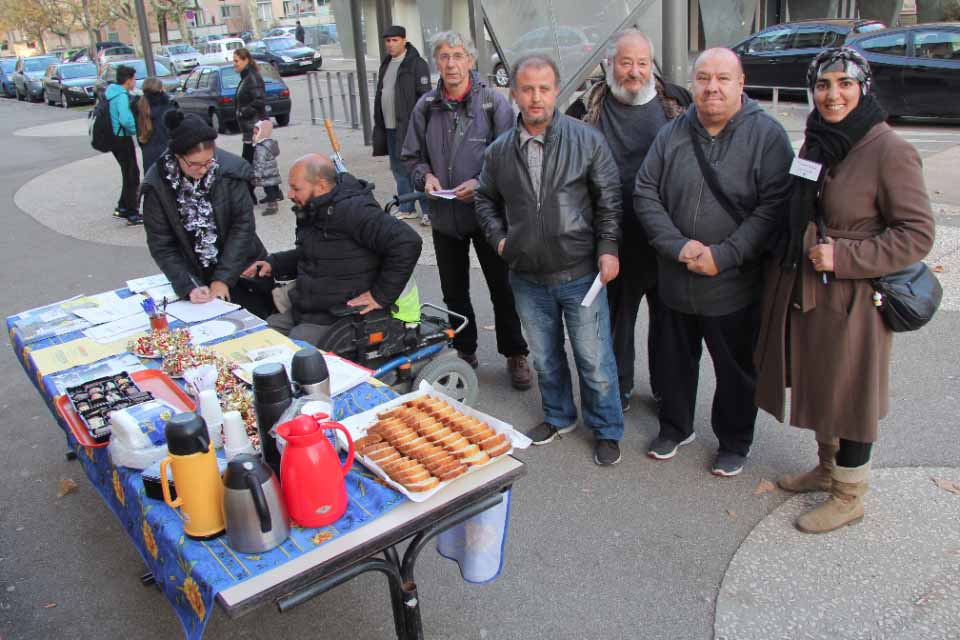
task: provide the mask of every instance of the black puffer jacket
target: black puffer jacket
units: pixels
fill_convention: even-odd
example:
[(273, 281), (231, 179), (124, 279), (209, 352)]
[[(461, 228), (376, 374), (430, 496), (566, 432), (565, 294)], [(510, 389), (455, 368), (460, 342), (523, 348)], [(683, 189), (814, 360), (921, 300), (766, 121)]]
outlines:
[(194, 236), (183, 227), (175, 193), (162, 176), (162, 159), (158, 161), (147, 173), (141, 187), (143, 202), (143, 217), (149, 250), (157, 264), (170, 281), (178, 296), (185, 299), (196, 285), (193, 279), (206, 285), (218, 279), (233, 288), (243, 272), (253, 261), (266, 257), (266, 250), (256, 234), (253, 204), (247, 185), (252, 176), (251, 166), (239, 157), (218, 148), (216, 154), (219, 175), (212, 188), (211, 197), (217, 229), (218, 262), (207, 269), (203, 268), (194, 252)]
[[(429, 67), (416, 48), (407, 42), (405, 57), (398, 70), (395, 91), (396, 136), (398, 151), (398, 157), (405, 138), (410, 116), (419, 98), (431, 90), (430, 72)], [(388, 150), (385, 122), (381, 104), (383, 81), (384, 74), (391, 59), (389, 55), (385, 57), (380, 65), (374, 107), (373, 156), (387, 156)]]
[(252, 143), (253, 130), (256, 123), (267, 118), (265, 84), (260, 74), (250, 64), (241, 73), (241, 80), (236, 93), (236, 118), (242, 134), (244, 143)]
[(393, 218), (382, 210), (372, 194), (373, 186), (348, 174), (340, 174), (335, 188), (327, 194), (311, 199), (303, 209), (296, 211), (297, 219), (295, 249), (272, 254), (268, 257), (274, 276), (280, 279), (296, 277), (296, 284), (291, 293), (294, 321), (298, 323), (331, 324), (336, 318), (328, 311), (367, 291), (383, 308), (393, 304), (402, 292), (413, 271), (420, 254), (422, 243), (420, 236), (407, 224)]
[(621, 194), (619, 170), (603, 137), (595, 128), (557, 112), (546, 132), (540, 193), (535, 193), (520, 140), (520, 124), (498, 138), (487, 148), (475, 200), (476, 215), (485, 236), (495, 251), (501, 239), (506, 239), (503, 257), (512, 270), (540, 282), (551, 284), (568, 282), (597, 270), (597, 257), (601, 254), (617, 255), (621, 229)]

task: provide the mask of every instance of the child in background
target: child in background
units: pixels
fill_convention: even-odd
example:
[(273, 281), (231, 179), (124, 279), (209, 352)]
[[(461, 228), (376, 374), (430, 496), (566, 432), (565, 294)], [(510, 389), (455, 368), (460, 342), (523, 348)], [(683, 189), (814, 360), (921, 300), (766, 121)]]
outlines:
[(277, 160), (280, 152), (278, 143), (272, 137), (272, 122), (268, 120), (262, 120), (255, 125), (253, 134), (254, 156), (253, 164), (254, 176), (254, 187), (262, 187), (267, 195), (259, 202), (268, 205), (262, 215), (272, 215), (278, 212), (278, 202), (284, 200), (280, 187), (282, 181)]

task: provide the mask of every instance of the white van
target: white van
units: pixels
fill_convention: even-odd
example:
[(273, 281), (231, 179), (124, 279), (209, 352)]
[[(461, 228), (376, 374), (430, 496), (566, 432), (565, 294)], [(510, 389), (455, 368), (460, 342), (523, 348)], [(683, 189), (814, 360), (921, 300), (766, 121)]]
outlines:
[(213, 65), (233, 62), (233, 51), (245, 46), (244, 40), (237, 38), (225, 38), (227, 39), (214, 40), (202, 43), (196, 47), (199, 54), (198, 59), (199, 65)]

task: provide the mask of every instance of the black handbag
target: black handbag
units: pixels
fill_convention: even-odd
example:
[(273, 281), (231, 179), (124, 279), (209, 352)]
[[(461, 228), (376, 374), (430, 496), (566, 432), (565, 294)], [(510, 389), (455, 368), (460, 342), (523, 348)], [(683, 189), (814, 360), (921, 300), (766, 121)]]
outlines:
[(874, 302), (887, 326), (894, 332), (914, 331), (922, 327), (930, 321), (940, 305), (942, 297), (942, 288), (937, 278), (924, 262), (918, 262), (905, 269), (873, 280), (872, 284), (875, 291)]

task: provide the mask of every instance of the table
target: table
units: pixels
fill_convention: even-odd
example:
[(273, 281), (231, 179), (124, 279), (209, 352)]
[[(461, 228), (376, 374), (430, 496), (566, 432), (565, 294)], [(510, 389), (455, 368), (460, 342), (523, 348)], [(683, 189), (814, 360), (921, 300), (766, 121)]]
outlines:
[[(162, 502), (145, 497), (138, 471), (112, 465), (107, 449), (80, 447), (53, 405), (56, 390), (50, 375), (43, 375), (34, 358), (39, 348), (74, 343), (83, 337), (79, 331), (26, 345), (14, 326), (17, 315), (7, 319), (9, 336), (17, 357), (65, 433), (69, 459), (79, 459), (90, 480), (125, 529), (149, 570), (142, 580), (157, 585), (171, 603), (188, 638), (200, 638), (211, 616), (214, 601), (232, 618), (274, 601), (283, 612), (364, 572), (377, 571), (386, 574), (397, 636), (402, 639), (423, 637), (414, 571), (416, 560), (427, 543), (437, 535), (509, 499), (509, 488), (524, 472), (523, 464), (507, 456), (460, 480), (423, 503), (412, 503), (400, 494), (375, 482), (375, 477), (356, 465), (348, 477), (349, 512), (332, 526), (320, 530), (295, 528), (290, 539), (279, 548), (261, 555), (240, 557), (223, 542), (195, 542), (183, 536), (179, 512), (170, 509)], [(336, 420), (369, 409), (396, 396), (391, 389), (372, 379), (334, 398), (334, 413)], [(261, 327), (239, 332), (232, 339), (268, 329)], [(406, 540), (410, 541), (401, 559), (399, 547)], [(117, 290), (121, 298), (130, 295), (129, 291)], [(157, 361), (144, 361), (148, 366), (157, 367)]]

